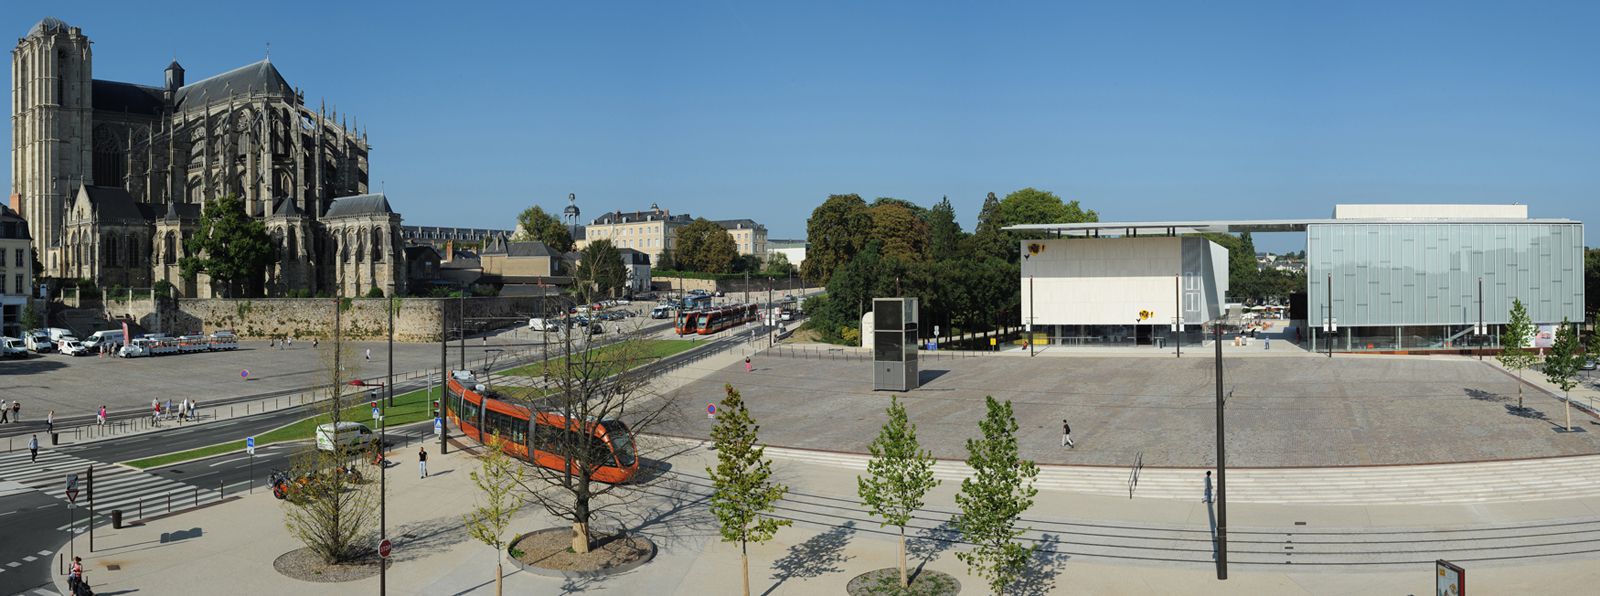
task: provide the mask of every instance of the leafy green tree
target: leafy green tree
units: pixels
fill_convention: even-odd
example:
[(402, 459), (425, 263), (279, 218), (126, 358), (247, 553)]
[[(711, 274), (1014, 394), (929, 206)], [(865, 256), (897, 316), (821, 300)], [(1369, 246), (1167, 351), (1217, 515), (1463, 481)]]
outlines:
[(717, 420), (711, 434), (717, 453), (718, 466), (706, 470), (712, 482), (711, 509), (720, 522), (720, 534), (724, 542), (740, 543), (744, 596), (750, 595), (748, 543), (765, 543), (774, 536), (779, 528), (790, 525), (791, 521), (770, 517), (776, 502), (784, 497), (788, 487), (771, 481), (771, 461), (764, 458), (764, 447), (757, 444), (759, 427), (751, 417), (738, 392), (730, 385), (725, 385), (726, 395), (719, 406)]
[(1020, 517), (1031, 506), (1037, 491), (1032, 484), (1039, 471), (1034, 462), (1019, 458), (1016, 434), (1018, 426), (1013, 415), (1010, 401), (998, 402), (991, 396), (986, 396), (987, 415), (980, 423), (982, 438), (967, 440), (968, 464), (974, 474), (964, 480), (956, 499), (961, 511), (952, 520), (965, 541), (975, 546), (972, 550), (957, 553), (958, 558), (967, 563), (970, 570), (986, 580), (995, 594), (1003, 595), (1006, 589), (1022, 572), (1038, 546), (1025, 547), (1016, 540), (1026, 531), (1017, 526)]
[(960, 244), (962, 239), (962, 231), (952, 204), (945, 196), (929, 210), (926, 219), (929, 230), (929, 256), (934, 259), (941, 260), (957, 258), (961, 256)]
[(858, 493), (872, 514), (883, 520), (880, 525), (893, 525), (899, 528), (899, 566), (901, 587), (909, 587), (906, 566), (905, 529), (915, 511), (923, 506), (926, 495), (941, 482), (934, 477), (932, 469), (935, 461), (930, 452), (922, 449), (916, 435), (916, 426), (908, 422), (906, 410), (892, 395), (891, 402), (887, 410), (888, 420), (869, 447), (872, 458), (868, 463), (868, 477), (858, 476)]
[(807, 256), (801, 266), (801, 273), (805, 280), (814, 284), (828, 284), (835, 269), (848, 261), (861, 250), (872, 229), (872, 222), (866, 203), (856, 194), (832, 195), (814, 210), (807, 222)]
[(797, 268), (789, 261), (785, 253), (773, 253), (768, 257), (765, 267), (765, 274), (770, 277), (783, 278), (789, 277), (797, 272)]
[(1027, 224), (1073, 223), (1098, 221), (1098, 214), (1092, 210), (1084, 210), (1078, 201), (1065, 202), (1053, 193), (1028, 187), (1011, 193), (1000, 201), (1000, 216), (1003, 226)]
[(1594, 321), (1600, 318), (1600, 248), (1588, 248), (1585, 252), (1585, 263), (1584, 276), (1586, 312), (1590, 313), (1590, 320)]
[(736, 245), (731, 235), (722, 226), (704, 218), (698, 218), (692, 222), (678, 229), (676, 233), (676, 261), (679, 268), (684, 270), (711, 273), (726, 273), (731, 272), (735, 260), (738, 255)]
[(590, 243), (581, 251), (582, 255), (574, 280), (584, 284), (598, 295), (613, 296), (626, 285), (626, 269), (619, 251), (609, 239), (601, 239)]
[(991, 192), (987, 196), (980, 210), (977, 224), (972, 235), (966, 238), (967, 246), (964, 252), (975, 259), (991, 257), (1007, 260), (1015, 249), (1007, 233), (1001, 228), (1005, 225), (1002, 217), (999, 199)]
[(504, 549), (507, 545), (504, 533), (512, 518), (520, 509), (524, 502), (517, 491), (524, 479), (524, 467), (505, 452), (506, 444), (497, 434), (490, 434), (485, 445), (486, 453), (480, 460), (479, 470), (470, 473), (470, 477), (481, 493), (483, 501), (462, 518), (470, 536), (493, 548), (496, 554), (495, 594), (499, 596), (502, 592)]
[(237, 296), (241, 290), (251, 291), (260, 286), (268, 267), (277, 261), (277, 253), (263, 223), (246, 215), (241, 202), (236, 196), (229, 195), (205, 203), (198, 226), (193, 236), (184, 241), (187, 254), (180, 258), (181, 271), (185, 277), (192, 278), (202, 271), (208, 274), (214, 286), (223, 287), (226, 296)]
[(1566, 413), (1566, 430), (1571, 432), (1570, 390), (1578, 385), (1578, 376), (1583, 358), (1579, 351), (1580, 345), (1576, 327), (1565, 318), (1558, 329), (1551, 348), (1546, 352), (1542, 369), (1547, 381), (1564, 391), (1564, 402)]
[(23, 332), (37, 329), (42, 327), (42, 316), (30, 301), (24, 308), (21, 315), (20, 320)]
[(929, 233), (926, 222), (904, 201), (880, 199), (879, 203), (868, 210), (872, 223), (871, 238), (881, 242), (884, 255), (905, 261), (917, 261), (926, 257)]
[(514, 239), (524, 241), (531, 240), (543, 243), (558, 253), (564, 253), (573, 250), (574, 242), (569, 229), (559, 218), (545, 211), (536, 204), (517, 215), (517, 231)]
[(1502, 348), (1496, 358), (1504, 367), (1515, 372), (1518, 376), (1518, 411), (1523, 409), (1523, 392), (1522, 379), (1523, 371), (1532, 366), (1536, 360), (1536, 356), (1529, 348), (1535, 329), (1523, 303), (1519, 299), (1514, 299), (1513, 305), (1509, 313), (1509, 321), (1503, 329), (1501, 340)]

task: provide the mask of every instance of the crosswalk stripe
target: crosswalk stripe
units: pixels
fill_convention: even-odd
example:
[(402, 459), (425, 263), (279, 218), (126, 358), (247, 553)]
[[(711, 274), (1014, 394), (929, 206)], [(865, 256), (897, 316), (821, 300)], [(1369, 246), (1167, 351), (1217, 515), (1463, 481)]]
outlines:
[[(170, 494), (174, 511), (193, 507), (197, 496), (201, 504), (217, 501), (219, 495), (215, 489), (200, 488), (149, 472), (87, 460), (56, 451), (40, 452), (39, 461), (30, 461), (26, 453), (0, 457), (0, 480), (15, 482), (42, 492), (65, 502), (65, 478), (67, 474), (79, 474), (79, 508), (86, 508), (87, 471), (92, 465), (96, 473), (94, 507), (99, 517), (113, 509), (134, 510), (142, 504), (147, 512), (164, 512)], [(77, 527), (81, 533), (87, 527), (80, 519)], [(71, 526), (64, 524), (56, 529), (63, 532)]]

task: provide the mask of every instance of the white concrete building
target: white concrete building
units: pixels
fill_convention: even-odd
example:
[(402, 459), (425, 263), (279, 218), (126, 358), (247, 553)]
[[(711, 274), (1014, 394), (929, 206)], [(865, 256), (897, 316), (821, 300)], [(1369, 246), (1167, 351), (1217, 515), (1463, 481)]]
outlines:
[(1051, 344), (1146, 344), (1171, 341), (1171, 327), (1179, 316), (1192, 342), (1202, 323), (1221, 316), (1228, 285), (1228, 258), (1226, 249), (1201, 237), (1129, 237), (1113, 238), (1059, 238), (1021, 241), (1021, 323), (1049, 336)]

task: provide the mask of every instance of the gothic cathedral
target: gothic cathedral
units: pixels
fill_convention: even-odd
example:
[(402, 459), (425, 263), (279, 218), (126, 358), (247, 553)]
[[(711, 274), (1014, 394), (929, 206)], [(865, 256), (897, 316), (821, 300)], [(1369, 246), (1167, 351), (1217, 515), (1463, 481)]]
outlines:
[(278, 263), (263, 273), (258, 288), (278, 297), (294, 290), (358, 297), (374, 288), (395, 294), (406, 293), (401, 219), (382, 194), (368, 194), (368, 146), (366, 134), (323, 108), (308, 109), (301, 90), (291, 87), (268, 59), (188, 84), (176, 60), (166, 68), (163, 87), (93, 79), (91, 41), (77, 28), (51, 17), (34, 25), (12, 53), (12, 206), (27, 219), (46, 276), (92, 279), (99, 287), (148, 287), (164, 279), (186, 297), (212, 297), (213, 288), (204, 274), (184, 280), (178, 264), (206, 201), (229, 195), (239, 197), (248, 216), (262, 220), (278, 249)]

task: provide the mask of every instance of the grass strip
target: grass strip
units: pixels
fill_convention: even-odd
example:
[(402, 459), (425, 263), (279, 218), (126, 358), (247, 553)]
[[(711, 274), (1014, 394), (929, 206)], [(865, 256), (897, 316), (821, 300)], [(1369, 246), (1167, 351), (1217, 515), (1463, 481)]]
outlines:
[[(398, 426), (432, 419), (431, 403), (440, 393), (437, 387), (431, 390), (419, 390), (395, 396), (393, 407), (382, 408), (387, 426)], [(236, 451), (245, 452), (245, 440), (238, 440), (225, 443), (135, 460), (123, 463), (139, 469), (146, 469), (209, 457)], [(256, 436), (256, 447), (279, 442), (312, 439), (315, 427), (331, 421), (331, 415), (324, 414), (299, 420)], [(373, 427), (370, 405), (363, 394), (354, 394), (347, 397), (358, 404), (343, 409), (342, 420), (361, 422)]]
[[(595, 349), (594, 360), (598, 361), (623, 349), (637, 350), (637, 362), (632, 363), (628, 368), (677, 354), (688, 350), (701, 343), (694, 340), (668, 339), (645, 339), (631, 341), (624, 344), (611, 344)], [(503, 371), (496, 374), (528, 377), (543, 376), (545, 361), (541, 361)], [(623, 365), (620, 361), (610, 368), (618, 369), (602, 371), (606, 376), (622, 370)], [(551, 357), (551, 362), (556, 361), (560, 356)]]

